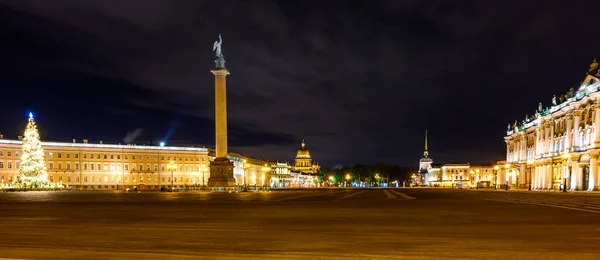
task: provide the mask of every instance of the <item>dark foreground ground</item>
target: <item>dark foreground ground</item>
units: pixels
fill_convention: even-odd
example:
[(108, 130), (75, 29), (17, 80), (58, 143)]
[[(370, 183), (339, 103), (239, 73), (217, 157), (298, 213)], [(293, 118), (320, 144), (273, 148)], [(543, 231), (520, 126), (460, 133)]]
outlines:
[(0, 193), (0, 258), (27, 259), (391, 259), (600, 259), (600, 196), (574, 194), (498, 192), (427, 189), (324, 190), (280, 191), (258, 193), (136, 193), (50, 192)]

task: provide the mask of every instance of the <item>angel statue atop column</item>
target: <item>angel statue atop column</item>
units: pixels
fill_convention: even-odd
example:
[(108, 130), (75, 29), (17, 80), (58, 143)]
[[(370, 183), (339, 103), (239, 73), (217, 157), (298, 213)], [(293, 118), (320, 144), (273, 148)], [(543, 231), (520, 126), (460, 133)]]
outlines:
[(219, 35), (219, 40), (214, 42), (213, 49), (214, 52), (215, 50), (215, 55), (217, 58), (215, 61), (217, 69), (218, 68), (225, 68), (225, 61), (223, 56), (221, 47), (222, 45), (222, 38), (220, 33)]

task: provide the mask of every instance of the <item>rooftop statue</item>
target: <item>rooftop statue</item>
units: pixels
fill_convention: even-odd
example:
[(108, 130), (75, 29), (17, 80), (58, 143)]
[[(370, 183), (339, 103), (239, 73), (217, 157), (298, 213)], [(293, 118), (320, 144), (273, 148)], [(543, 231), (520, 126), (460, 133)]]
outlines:
[(553, 95), (552, 101), (552, 105), (556, 106), (557, 105), (556, 96), (557, 95)]
[(600, 64), (596, 61), (595, 57), (591, 65), (590, 66), (590, 70), (588, 72), (589, 75), (596, 75), (598, 74), (600, 69)]
[(507, 131), (510, 131), (511, 127), (510, 122), (507, 127)]
[(572, 98), (574, 94), (574, 88), (570, 88), (569, 92), (567, 94), (567, 98)]
[(216, 66), (216, 68), (225, 68), (225, 61), (223, 56), (221, 47), (222, 45), (222, 38), (220, 33), (219, 35), (219, 40), (214, 43), (213, 47), (213, 51), (215, 51), (215, 55), (217, 59), (215, 60)]
[(541, 112), (543, 111), (543, 107), (541, 101), (538, 106), (538, 111)]

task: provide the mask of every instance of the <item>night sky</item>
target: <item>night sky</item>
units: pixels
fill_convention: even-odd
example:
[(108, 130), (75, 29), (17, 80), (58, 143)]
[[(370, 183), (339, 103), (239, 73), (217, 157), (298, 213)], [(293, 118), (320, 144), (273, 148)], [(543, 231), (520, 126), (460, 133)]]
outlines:
[(223, 37), (223, 53), (232, 74), (227, 78), (230, 150), (256, 157), (292, 161), (303, 138), (314, 159), (323, 165), (382, 162), (416, 167), (423, 152), (424, 131), (429, 130), (431, 156), (435, 163), (458, 161), (485, 162), (505, 159), (504, 137), (507, 124), (533, 114), (539, 101), (549, 106), (553, 94), (561, 94), (581, 83), (594, 57), (600, 57), (600, 37), (596, 12), (600, 7), (598, 1), (349, 1), (157, 1), (141, 0), (115, 1), (101, 0), (54, 1), (0, 0), (0, 132), (12, 140), (25, 128), (27, 112), (34, 111), (44, 140), (61, 141), (88, 138), (91, 142), (120, 143), (130, 132), (142, 139), (166, 140), (171, 145), (214, 146), (214, 77), (208, 70), (214, 66), (213, 44), (220, 32)]

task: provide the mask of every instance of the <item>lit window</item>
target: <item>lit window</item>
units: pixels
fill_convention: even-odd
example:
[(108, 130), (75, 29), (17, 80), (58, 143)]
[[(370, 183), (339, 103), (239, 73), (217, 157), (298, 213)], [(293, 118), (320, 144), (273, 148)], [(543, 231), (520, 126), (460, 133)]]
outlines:
[(4, 168), (4, 162), (0, 161), (0, 169)]
[(62, 154), (60, 153), (58, 153), (58, 158), (62, 158)]
[[(53, 153), (49, 153), (49, 158), (53, 158)], [(1, 155), (1, 154), (0, 153), (0, 155)]]

